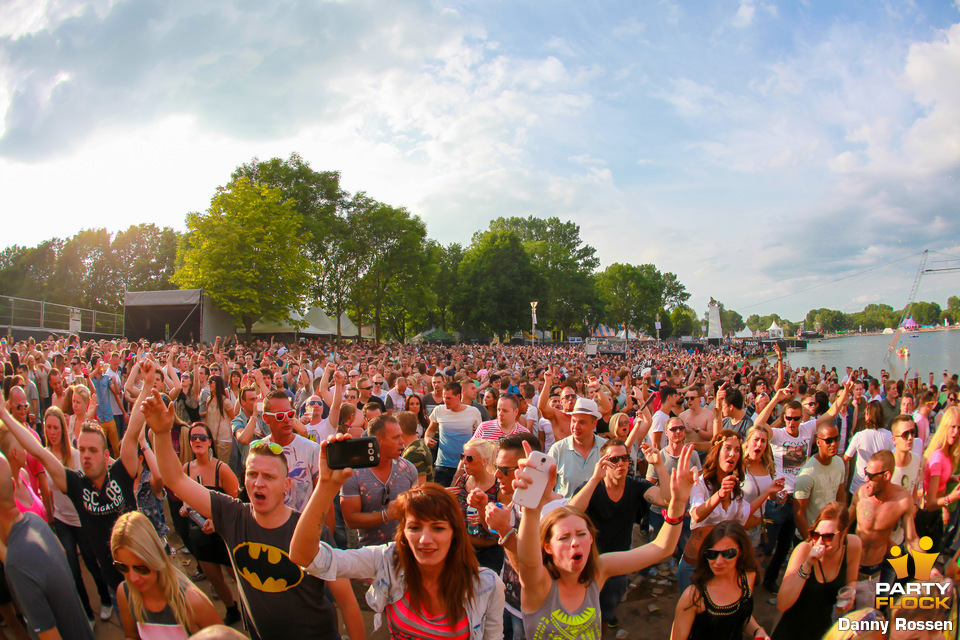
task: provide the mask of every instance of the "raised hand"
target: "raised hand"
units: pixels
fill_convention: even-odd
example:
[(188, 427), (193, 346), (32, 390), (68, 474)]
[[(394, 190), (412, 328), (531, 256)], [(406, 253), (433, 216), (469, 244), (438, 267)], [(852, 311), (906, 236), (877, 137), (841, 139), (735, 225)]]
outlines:
[(677, 467), (672, 470), (670, 478), (671, 488), (671, 504), (675, 504), (679, 505), (681, 511), (684, 510), (689, 499), (690, 493), (693, 487), (697, 482), (697, 468), (691, 466), (690, 460), (692, 455), (694, 455), (694, 449), (692, 443), (684, 446), (679, 459)]
[(141, 409), (143, 413), (147, 424), (151, 430), (158, 434), (169, 433), (172, 429), (175, 419), (175, 407), (172, 401), (166, 406), (158, 391), (154, 390), (151, 397), (146, 398), (141, 405)]
[(658, 466), (662, 461), (661, 452), (651, 445), (645, 442), (641, 443), (641, 450), (647, 463), (652, 466)]
[(330, 469), (327, 464), (327, 448), (331, 443), (345, 441), (352, 437), (348, 434), (337, 434), (328, 438), (320, 443), (319, 464), (318, 462), (320, 482), (330, 482), (337, 486), (341, 486), (352, 476), (354, 472), (352, 468), (347, 468), (335, 470)]

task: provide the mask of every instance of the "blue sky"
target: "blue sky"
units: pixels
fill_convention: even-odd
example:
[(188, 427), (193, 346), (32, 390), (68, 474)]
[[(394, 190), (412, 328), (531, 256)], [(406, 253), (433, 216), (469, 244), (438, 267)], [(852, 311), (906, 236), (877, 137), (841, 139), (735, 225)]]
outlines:
[[(5, 244), (30, 244), (92, 226), (118, 230), (139, 221), (182, 227), (185, 212), (205, 209), (216, 189), (241, 162), (298, 152), (316, 168), (341, 170), (344, 187), (408, 209), (426, 220), (431, 237), (464, 243), (496, 215), (553, 215), (576, 222), (605, 265), (615, 262), (649, 262), (679, 275), (700, 312), (711, 296), (746, 314), (778, 312), (794, 320), (816, 305), (856, 311), (871, 301), (903, 306), (924, 247), (960, 257), (960, 6), (955, 2), (573, 2), (248, 2), (9, 0), (0, 16), (0, 183), (4, 196)], [(941, 302), (960, 291), (960, 274), (926, 276), (918, 297)], [(834, 284), (829, 282), (902, 258), (899, 262)]]

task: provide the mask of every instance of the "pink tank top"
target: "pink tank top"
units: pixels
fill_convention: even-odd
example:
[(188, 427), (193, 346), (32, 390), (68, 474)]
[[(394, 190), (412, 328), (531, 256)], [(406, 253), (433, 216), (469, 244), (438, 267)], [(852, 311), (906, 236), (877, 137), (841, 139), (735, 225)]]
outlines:
[(42, 501), (34, 490), (26, 476), (26, 470), (21, 468), (20, 475), (21, 481), (32, 497), (32, 503), (29, 505), (25, 505), (15, 498), (16, 503), (18, 510), (22, 513), (32, 512), (39, 516), (45, 521), (47, 520), (46, 511)]

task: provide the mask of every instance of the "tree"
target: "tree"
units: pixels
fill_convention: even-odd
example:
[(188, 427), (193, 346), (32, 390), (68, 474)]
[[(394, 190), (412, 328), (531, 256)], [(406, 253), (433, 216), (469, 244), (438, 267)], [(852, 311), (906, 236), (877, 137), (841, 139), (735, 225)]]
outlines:
[(718, 302), (720, 310), (720, 316), (721, 326), (724, 333), (734, 333), (743, 329), (745, 325), (741, 315), (737, 312), (733, 310), (727, 310), (722, 303)]
[(947, 309), (950, 311), (960, 311), (960, 297), (956, 296), (949, 296), (947, 302)]
[(938, 323), (941, 311), (940, 305), (934, 302), (915, 302), (911, 309), (911, 313), (915, 321), (921, 326), (931, 326)]
[(489, 231), (477, 237), (463, 256), (458, 273), (459, 287), (453, 294), (452, 310), (462, 325), (470, 329), (478, 329), (501, 336), (507, 336), (527, 327), (530, 319), (530, 302), (536, 299), (543, 289), (542, 276), (532, 264), (518, 234), (511, 230), (499, 231)]
[(113, 262), (119, 271), (120, 292), (169, 289), (176, 266), (176, 254), (178, 239), (178, 233), (170, 227), (159, 228), (153, 224), (131, 225), (127, 230), (117, 233), (110, 246)]
[(669, 339), (674, 333), (674, 329), (670, 312), (663, 308), (660, 308), (658, 315), (661, 326), (659, 334), (656, 331), (655, 325), (653, 335), (658, 335), (661, 340)]
[(423, 308), (429, 293), (429, 287), (437, 266), (429, 263), (426, 244), (426, 226), (419, 217), (410, 215), (406, 209), (392, 207), (372, 200), (351, 214), (349, 228), (366, 239), (365, 268), (358, 283), (359, 289), (371, 301), (377, 342), (382, 340), (384, 322), (388, 320), (396, 338), (402, 342), (406, 338), (407, 322), (414, 308)]
[(304, 294), (309, 283), (309, 262), (299, 249), (302, 239), (299, 233), (301, 218), (290, 201), (283, 202), (280, 190), (253, 183), (247, 177), (241, 177), (218, 189), (206, 214), (190, 213), (187, 217), (187, 232), (181, 243), (178, 256), (182, 266), (174, 276), (174, 282), (181, 287), (203, 288), (212, 300), (244, 327), (249, 339), (253, 323), (262, 318), (282, 322), (291, 320), (291, 311), (302, 307)]
[[(593, 301), (595, 293), (591, 286), (591, 274), (599, 264), (595, 248), (583, 242), (580, 236), (580, 226), (572, 222), (564, 222), (555, 216), (545, 219), (530, 216), (526, 218), (515, 217), (494, 219), (490, 224), (490, 231), (512, 231), (519, 236), (533, 266), (542, 275), (544, 286), (538, 298), (538, 324), (545, 327), (555, 327), (565, 332), (583, 319), (586, 309)], [(479, 231), (473, 238), (478, 239)]]
[(603, 317), (606, 323), (618, 326), (626, 325), (635, 328), (643, 328), (653, 335), (653, 323), (661, 292), (656, 281), (652, 279), (645, 268), (627, 264), (614, 263), (606, 268), (597, 278), (599, 296), (604, 308)]
[(696, 315), (693, 309), (685, 305), (681, 305), (673, 309), (670, 313), (670, 318), (674, 335), (681, 336), (693, 335), (694, 331), (694, 326), (698, 325)]
[(438, 317), (438, 326), (444, 332), (448, 331), (448, 326), (454, 295), (459, 287), (458, 270), (463, 257), (463, 247), (457, 243), (452, 243), (444, 247), (439, 247), (439, 253), (437, 261), (438, 269), (435, 286), (435, 306)]

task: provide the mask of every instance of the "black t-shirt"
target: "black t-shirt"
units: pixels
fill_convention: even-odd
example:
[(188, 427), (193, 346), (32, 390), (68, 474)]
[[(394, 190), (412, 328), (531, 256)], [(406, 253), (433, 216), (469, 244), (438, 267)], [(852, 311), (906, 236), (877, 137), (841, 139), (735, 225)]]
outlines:
[(649, 507), (643, 496), (646, 491), (654, 485), (645, 479), (626, 476), (623, 495), (618, 502), (612, 501), (608, 495), (603, 480), (599, 483), (592, 496), (586, 512), (597, 529), (597, 548), (600, 553), (630, 550), (632, 543), (633, 525), (639, 513)]
[[(301, 513), (293, 511), (290, 518), (282, 526), (272, 529), (264, 529), (255, 520), (252, 507), (224, 494), (210, 493), (213, 525), (227, 545), (237, 578), (240, 596), (244, 603), (245, 623), (252, 640), (321, 639), (336, 637), (336, 618), (331, 604), (324, 597), (324, 582), (303, 572), (301, 568), (289, 559), (289, 545)], [(325, 530), (325, 541), (332, 543), (329, 532)]]
[(122, 576), (113, 568), (113, 560), (110, 548), (110, 540), (113, 527), (119, 516), (126, 512), (136, 510), (137, 504), (133, 489), (134, 481), (121, 460), (115, 460), (109, 467), (103, 483), (99, 489), (79, 470), (66, 469), (67, 495), (76, 508), (84, 531), (99, 561), (105, 578), (112, 588), (116, 588), (122, 580)]
[[(381, 412), (386, 413), (386, 406), (382, 399), (377, 396), (371, 395), (367, 403), (373, 402), (371, 403), (377, 404), (381, 411)], [(359, 412), (362, 412), (364, 407), (366, 403), (359, 400), (357, 404)]]

